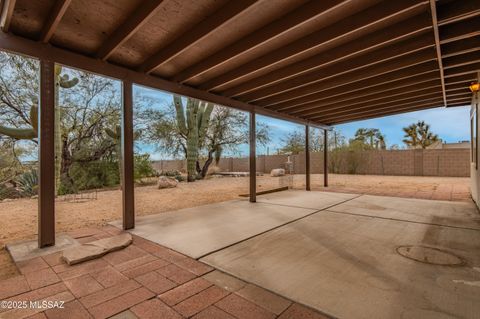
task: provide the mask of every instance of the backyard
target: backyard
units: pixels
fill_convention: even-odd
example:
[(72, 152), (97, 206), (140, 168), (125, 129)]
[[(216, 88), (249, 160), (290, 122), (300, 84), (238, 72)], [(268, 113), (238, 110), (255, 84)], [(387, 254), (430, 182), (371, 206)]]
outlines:
[[(469, 178), (447, 177), (389, 176), (353, 175), (330, 174), (328, 191), (427, 199), (466, 201), (470, 200), (469, 187)], [(239, 195), (248, 193), (248, 177), (216, 177), (191, 183), (179, 183), (177, 188), (157, 189), (156, 185), (135, 187), (136, 216), (142, 216), (225, 201), (240, 198)], [(56, 226), (59, 233), (71, 230), (104, 225), (111, 221), (121, 219), (121, 193), (119, 189), (98, 191), (97, 199), (89, 198), (75, 200), (71, 197), (61, 197), (56, 200)], [(4, 244), (26, 239), (35, 239), (37, 231), (37, 199), (18, 199), (5, 201), (0, 203), (0, 217), (2, 221), (0, 228), (0, 279), (12, 276), (17, 271), (4, 248)], [(265, 175), (257, 177), (258, 191), (270, 189), (288, 184), (284, 177), (276, 178)], [(315, 173), (312, 177), (312, 190), (323, 190), (323, 175)], [(303, 189), (305, 184), (305, 175), (293, 175), (293, 189)]]

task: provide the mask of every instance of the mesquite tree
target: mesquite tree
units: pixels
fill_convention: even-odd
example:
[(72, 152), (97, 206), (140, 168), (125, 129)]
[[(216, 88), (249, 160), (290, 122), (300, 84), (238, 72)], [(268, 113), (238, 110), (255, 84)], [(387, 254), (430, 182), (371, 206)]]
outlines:
[[(55, 94), (55, 127), (54, 131), (55, 137), (55, 161), (56, 183), (57, 188), (60, 185), (61, 169), (62, 136), (61, 115), (61, 107), (59, 101), (59, 92), (60, 88), (68, 89), (73, 87), (78, 84), (79, 80), (78, 78), (70, 78), (68, 74), (61, 75), (62, 71), (62, 67), (56, 64), (55, 69), (55, 83), (56, 87)], [(31, 104), (28, 124), (31, 126), (24, 128), (9, 127), (0, 125), (0, 133), (16, 140), (31, 140), (35, 141), (38, 137), (38, 112), (37, 99), (33, 96), (34, 103)]]

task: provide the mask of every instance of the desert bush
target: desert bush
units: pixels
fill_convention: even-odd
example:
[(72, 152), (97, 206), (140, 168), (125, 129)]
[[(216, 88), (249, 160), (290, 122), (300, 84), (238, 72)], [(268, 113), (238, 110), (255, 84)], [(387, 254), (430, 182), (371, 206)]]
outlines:
[(182, 175), (178, 175), (174, 177), (177, 181), (182, 182), (186, 181), (186, 177)]
[(68, 194), (75, 193), (79, 191), (107, 187), (111, 187), (120, 185), (120, 178), (118, 166), (119, 165), (118, 161), (108, 160), (102, 160), (85, 163), (75, 163), (70, 167), (69, 174), (73, 180), (73, 184), (63, 179), (59, 191), (60, 194)]
[(160, 172), (160, 176), (175, 177), (179, 175), (181, 175), (180, 171), (176, 170), (170, 170), (168, 171), (164, 171)]
[(139, 181), (144, 178), (157, 176), (158, 174), (154, 168), (153, 167), (150, 160), (150, 155), (148, 154), (136, 154), (134, 158), (134, 177), (135, 181)]

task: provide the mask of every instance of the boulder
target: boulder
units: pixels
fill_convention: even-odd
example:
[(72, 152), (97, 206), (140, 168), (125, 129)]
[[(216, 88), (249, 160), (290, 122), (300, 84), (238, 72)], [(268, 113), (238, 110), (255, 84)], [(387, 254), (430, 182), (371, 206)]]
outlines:
[(171, 178), (166, 176), (160, 176), (157, 183), (157, 188), (160, 189), (169, 188), (173, 188), (177, 186), (178, 182), (175, 178)]
[(273, 177), (277, 177), (286, 175), (285, 174), (285, 169), (279, 168), (275, 169), (272, 169), (270, 175)]

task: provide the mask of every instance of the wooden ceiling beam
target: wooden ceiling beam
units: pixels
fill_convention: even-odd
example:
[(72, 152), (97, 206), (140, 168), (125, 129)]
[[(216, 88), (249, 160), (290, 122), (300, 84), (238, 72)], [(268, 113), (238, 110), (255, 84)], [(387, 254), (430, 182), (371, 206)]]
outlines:
[[(434, 108), (439, 108), (438, 103), (426, 103), (421, 105), (417, 105), (414, 107), (409, 107), (400, 109), (395, 111), (379, 112), (375, 112), (367, 116), (363, 115), (350, 117), (350, 118), (337, 119), (327, 124), (330, 125), (335, 125), (358, 121), (366, 119), (376, 118), (395, 115), (404, 113), (417, 111)], [(460, 103), (456, 103), (448, 106), (450, 107), (463, 106), (470, 103), (466, 100), (462, 103), (463, 99)], [(439, 103), (442, 103), (441, 99)]]
[[(303, 117), (322, 112), (325, 110), (332, 110), (343, 107), (347, 102), (351, 108), (354, 108), (359, 104), (365, 104), (367, 101), (371, 105), (375, 105), (374, 103), (391, 100), (396, 101), (405, 97), (412, 95), (417, 92), (426, 92), (430, 89), (440, 87), (440, 79), (438, 78), (422, 84), (413, 84), (400, 90), (398, 87), (394, 86), (388, 91), (378, 92), (372, 95), (368, 95), (367, 98), (356, 98), (345, 100), (334, 101), (334, 103), (325, 104), (320, 104), (317, 102), (310, 103), (298, 108), (295, 108), (290, 111), (286, 110), (287, 114)], [(457, 83), (447, 84), (446, 86), (447, 98), (448, 96), (448, 92), (453, 90), (466, 89), (465, 82), (459, 82)], [(393, 91), (393, 94), (388, 92)], [(348, 102), (351, 100), (355, 102)]]
[(257, 2), (257, 0), (244, 0), (240, 1), (230, 1), (210, 16), (204, 19), (198, 24), (170, 43), (166, 45), (156, 53), (144, 61), (139, 68), (140, 72), (150, 73), (163, 64), (167, 62), (190, 47), (194, 45), (202, 39), (214, 32), (218, 28), (237, 16)]
[(348, 99), (342, 100), (330, 101), (330, 103), (322, 103), (314, 102), (292, 110), (287, 112), (289, 114), (294, 114), (301, 117), (306, 116), (327, 110), (331, 110), (344, 107), (347, 104), (353, 108), (356, 105), (362, 105), (366, 103), (375, 103), (375, 101), (382, 101), (386, 99), (393, 99), (398, 96), (402, 97), (406, 95), (421, 91), (423, 92), (431, 90), (434, 88), (437, 92), (440, 85), (440, 79), (438, 78), (419, 84), (418, 83), (402, 88), (397, 88), (396, 86), (392, 86), (386, 91), (376, 92), (367, 96), (359, 97), (352, 94), (347, 94)]
[[(409, 109), (407, 108), (418, 109), (422, 105), (427, 104), (436, 105), (436, 107), (441, 107), (444, 99), (440, 96), (434, 97), (436, 96), (425, 97), (418, 99), (413, 99), (409, 102), (397, 103), (393, 103), (388, 105), (380, 106), (375, 108), (360, 110), (352, 110), (351, 112), (341, 115), (332, 116), (312, 117), (312, 119), (317, 119), (321, 118), (322, 121), (330, 123), (332, 120), (342, 118), (349, 118), (353, 117), (369, 115), (374, 114), (383, 114), (391, 112), (390, 110), (395, 111)], [(449, 99), (449, 103), (455, 103), (459, 102), (468, 101), (470, 97), (464, 94), (462, 96), (456, 97)]]
[(475, 51), (480, 50), (480, 36), (475, 37), (471, 38), (448, 43), (442, 45), (442, 58), (446, 58)]
[[(342, 114), (335, 116), (323, 116), (322, 120), (329, 122), (336, 121), (340, 119), (349, 119), (361, 117), (369, 117), (376, 114), (383, 115), (393, 112), (401, 110), (416, 109), (424, 105), (436, 105), (436, 107), (442, 107), (443, 103), (443, 100), (441, 96), (431, 97), (415, 101), (402, 104), (396, 104), (383, 107), (373, 108), (375, 109), (364, 110), (356, 112), (352, 112), (348, 114)], [(320, 118), (319, 116), (314, 118)]]
[[(387, 29), (389, 31), (381, 32), (377, 32), (344, 44), (339, 47), (326, 51), (314, 56), (268, 73), (247, 81), (241, 84), (226, 90), (221, 90), (220, 93), (226, 96), (237, 96), (266, 86), (270, 86), (289, 78), (296, 77), (339, 62), (351, 59), (357, 59), (361, 60), (363, 55), (373, 51), (381, 55), (381, 48), (384, 47), (394, 46), (397, 42), (406, 43), (412, 35), (418, 35), (418, 39), (422, 37), (419, 33), (423, 32), (431, 27), (430, 22), (424, 20), (416, 19), (408, 22), (404, 21)], [(422, 34), (427, 41), (434, 41), (430, 34)]]
[(275, 110), (282, 111), (303, 106), (310, 103), (321, 101), (326, 99), (339, 98), (346, 96), (354, 92), (369, 94), (388, 90), (393, 87), (401, 87), (416, 83), (420, 83), (434, 79), (439, 79), (437, 64), (432, 61), (422, 64), (404, 68), (398, 71), (388, 73), (356, 82), (338, 86), (330, 89), (320, 91), (309, 95), (272, 105), (267, 108)]
[(470, 64), (457, 67), (450, 68), (444, 71), (445, 77), (446, 78), (467, 74), (471, 74), (473, 72), (480, 70), (480, 63), (473, 63), (475, 64)]
[(447, 58), (443, 59), (444, 69), (448, 69), (462, 66), (472, 64), (479, 62), (480, 62), (480, 50), (454, 56)]
[[(287, 45), (281, 49), (269, 52), (230, 71), (207, 81), (200, 86), (201, 89), (209, 90), (224, 91), (222, 87), (233, 81), (238, 84), (238, 80), (292, 57), (313, 50), (318, 50), (324, 46), (332, 46), (336, 42), (344, 42), (347, 37), (350, 41), (338, 48), (338, 52), (332, 50), (321, 54), (326, 55), (342, 57), (356, 52), (347, 45), (357, 46), (357, 52), (364, 51), (399, 39), (414, 34), (432, 26), (427, 14), (421, 14), (406, 20), (417, 12), (421, 6), (418, 2), (388, 1), (376, 5), (319, 30)], [(362, 37), (362, 40), (351, 41)], [(225, 93), (229, 96), (236, 94)]]
[(461, 1), (452, 1), (442, 5), (437, 6), (437, 10), (438, 24), (443, 25), (451, 23), (456, 22), (476, 16), (480, 15), (480, 2), (477, 0), (463, 0)]
[(422, 52), (428, 51), (433, 45), (433, 36), (429, 33), (422, 36), (396, 43), (390, 46), (373, 51), (355, 58), (336, 63), (314, 71), (291, 78), (236, 96), (238, 99), (249, 102), (261, 100), (269, 97), (293, 91), (297, 92), (297, 88), (299, 88), (314, 84), (318, 82), (323, 82), (331, 78), (334, 78), (361, 70), (366, 70), (376, 65), (380, 65), (394, 61), (403, 57), (410, 57)]
[(44, 43), (49, 42), (62, 18), (67, 10), (72, 0), (56, 0), (54, 5), (52, 9), (47, 18), (47, 20), (42, 29), (39, 40)]
[[(406, 103), (410, 103), (427, 98), (432, 98), (439, 97), (441, 90), (441, 86), (432, 87), (432, 88), (405, 93), (392, 97), (385, 97), (374, 102), (365, 102), (353, 104), (340, 104), (318, 109), (317, 111), (313, 111), (308, 114), (296, 115), (305, 118), (329, 115), (348, 114), (352, 112), (356, 112), (359, 110), (376, 109), (380, 107), (392, 105), (402, 105)], [(464, 86), (459, 84), (450, 87), (448, 92), (450, 97), (468, 93), (468, 89)]]
[(3, 0), (3, 5), (1, 9), (0, 24), (0, 28), (3, 32), (8, 33), (10, 28), (11, 20), (14, 12), (14, 8), (16, 3), (16, 0)]
[(164, 0), (146, 0), (141, 2), (141, 3), (130, 17), (119, 27), (113, 32), (97, 51), (96, 56), (98, 59), (107, 60), (115, 50), (128, 40), (132, 36), (156, 13), (163, 1)]
[(476, 17), (451, 24), (445, 25), (439, 28), (439, 34), (440, 42), (443, 46), (443, 44), (451, 42), (469, 38), (480, 35), (480, 17)]
[(365, 101), (353, 104), (349, 103), (340, 103), (326, 107), (322, 107), (316, 110), (312, 110), (307, 114), (299, 115), (304, 118), (326, 116), (331, 116), (341, 114), (347, 114), (352, 112), (356, 112), (360, 110), (373, 109), (384, 106), (393, 105), (401, 105), (405, 103), (409, 103), (429, 97), (433, 98), (441, 96), (441, 87), (438, 85), (433, 87), (419, 91), (403, 93), (393, 97), (386, 96), (373, 102)]
[(329, 129), (329, 127), (317, 122), (309, 122), (297, 117), (290, 116), (286, 114), (272, 111), (254, 105), (196, 89), (192, 87), (183, 85), (154, 76), (148, 75), (104, 61), (62, 49), (14, 35), (0, 32), (0, 50), (55, 62), (66, 66), (117, 79), (132, 82), (139, 85), (198, 99), (248, 112), (254, 112), (258, 114), (272, 117), (305, 125), (307, 124), (314, 127)]
[(452, 84), (465, 83), (469, 83), (472, 81), (476, 80), (477, 72), (473, 71), (469, 74), (465, 74), (457, 76), (453, 76), (448, 78), (446, 78), (446, 85), (448, 88), (448, 85)]
[(439, 66), (439, 70), (442, 87), (442, 93), (444, 101), (444, 105), (446, 106), (447, 102), (446, 98), (445, 85), (445, 81), (443, 63), (441, 49), (439, 31), (437, 17), (436, 0), (430, 0), (430, 11), (432, 19), (433, 30), (435, 41), (435, 45), (437, 57), (437, 61)]
[(323, 15), (343, 5), (346, 2), (335, 0), (326, 0), (322, 1), (312, 0), (302, 6), (286, 14), (262, 28), (253, 32), (249, 35), (214, 53), (208, 57), (178, 73), (173, 79), (174, 82), (183, 83), (194, 77), (199, 75), (261, 45), (278, 37), (279, 36), (321, 17)]
[[(307, 84), (301, 87), (297, 87), (293, 90), (285, 92), (269, 94), (267, 97), (255, 97), (255, 99), (248, 98), (239, 100), (249, 101), (254, 100), (256, 105), (267, 106), (304, 96), (341, 85), (355, 82), (361, 80), (370, 78), (411, 66), (420, 64), (435, 59), (435, 52), (433, 48), (429, 48), (424, 50), (389, 61), (387, 61), (340, 75), (339, 76), (335, 76), (327, 81), (323, 81)], [(318, 79), (323, 73), (316, 74)], [(335, 71), (333, 69), (329, 71)]]

